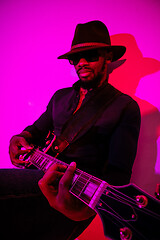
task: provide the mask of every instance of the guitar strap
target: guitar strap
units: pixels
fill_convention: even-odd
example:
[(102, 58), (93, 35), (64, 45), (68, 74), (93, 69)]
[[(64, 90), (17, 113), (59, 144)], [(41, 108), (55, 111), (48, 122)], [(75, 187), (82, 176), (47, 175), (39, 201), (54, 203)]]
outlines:
[(98, 89), (90, 98), (85, 104), (81, 106), (77, 112), (69, 118), (69, 119), (65, 124), (62, 131), (61, 135), (55, 139), (57, 140), (53, 144), (52, 149), (56, 154), (56, 156), (63, 151), (68, 145), (74, 141), (80, 136), (84, 135), (94, 124), (98, 119), (104, 111), (116, 98), (122, 94), (119, 90), (115, 89), (112, 85), (108, 84), (106, 84)]

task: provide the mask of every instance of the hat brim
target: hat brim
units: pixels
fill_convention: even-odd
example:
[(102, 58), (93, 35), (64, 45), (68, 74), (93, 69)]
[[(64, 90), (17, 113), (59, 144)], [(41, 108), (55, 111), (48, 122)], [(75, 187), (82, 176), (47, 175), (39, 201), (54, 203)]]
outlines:
[(119, 59), (123, 56), (126, 51), (126, 47), (124, 46), (117, 45), (113, 45), (111, 46), (104, 46), (106, 47), (102, 46), (103, 47), (95, 46), (88, 46), (75, 48), (64, 54), (59, 56), (58, 59), (68, 59), (72, 57), (72, 55), (73, 55), (80, 52), (96, 49), (102, 48), (106, 48), (113, 53), (113, 57), (112, 62), (113, 62)]

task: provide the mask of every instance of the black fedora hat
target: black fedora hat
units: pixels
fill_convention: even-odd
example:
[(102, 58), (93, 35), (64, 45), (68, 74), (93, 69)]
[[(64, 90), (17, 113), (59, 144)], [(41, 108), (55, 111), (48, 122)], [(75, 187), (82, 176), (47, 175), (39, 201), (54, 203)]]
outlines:
[(78, 24), (76, 27), (75, 32), (70, 51), (58, 57), (58, 59), (67, 59), (71, 58), (74, 54), (84, 51), (92, 50), (93, 49), (106, 48), (113, 53), (113, 57), (112, 61), (116, 61), (117, 60), (123, 56), (126, 50), (126, 46), (115, 45), (111, 45), (111, 42), (108, 30), (104, 23), (100, 21), (92, 21), (82, 24)]

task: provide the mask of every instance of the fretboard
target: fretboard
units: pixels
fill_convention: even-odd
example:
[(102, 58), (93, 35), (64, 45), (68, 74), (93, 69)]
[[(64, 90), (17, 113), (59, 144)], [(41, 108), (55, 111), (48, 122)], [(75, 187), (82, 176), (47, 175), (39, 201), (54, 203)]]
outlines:
[[(82, 201), (89, 206), (94, 209), (99, 199), (107, 185), (107, 183), (87, 173), (80, 170), (81, 169), (76, 169), (72, 183), (70, 190), (70, 192)], [(68, 166), (68, 164), (57, 159), (37, 149), (36, 148), (30, 156), (29, 161), (39, 169), (40, 169), (44, 172), (46, 172), (50, 166), (56, 163)]]

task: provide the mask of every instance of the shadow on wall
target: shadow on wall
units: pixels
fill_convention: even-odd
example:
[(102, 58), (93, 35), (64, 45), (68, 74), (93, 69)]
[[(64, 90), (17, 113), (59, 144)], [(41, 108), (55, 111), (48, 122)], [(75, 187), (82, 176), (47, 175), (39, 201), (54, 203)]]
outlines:
[[(155, 173), (155, 166), (157, 158), (157, 139), (160, 134), (158, 136), (158, 129), (160, 126), (160, 113), (157, 108), (148, 102), (139, 98), (135, 96), (136, 90), (139, 84), (141, 78), (156, 72), (160, 70), (160, 62), (154, 59), (148, 58), (144, 58), (141, 52), (138, 47), (135, 39), (132, 35), (128, 34), (118, 34), (111, 37), (112, 43), (113, 44), (123, 45), (127, 47), (126, 53), (123, 59), (110, 64), (109, 69), (109, 73), (113, 73), (109, 77), (109, 82), (117, 88), (123, 92), (128, 94), (136, 100), (140, 107), (142, 118), (140, 135), (137, 154), (133, 168), (133, 171), (131, 181), (149, 193), (153, 195), (156, 187), (156, 183), (160, 183), (160, 175)], [(90, 225), (78, 238), (78, 240), (92, 239), (97, 240), (101, 239), (102, 240), (109, 239), (104, 237), (103, 228), (102, 223), (99, 216), (97, 216)]]
[(133, 171), (131, 181), (149, 193), (154, 195), (156, 184), (160, 182), (160, 175), (155, 173), (155, 165), (157, 160), (157, 139), (159, 136), (158, 129), (160, 126), (160, 113), (157, 108), (148, 102), (139, 98), (135, 96), (135, 93), (141, 78), (154, 73), (160, 70), (160, 62), (154, 59), (150, 58), (143, 58), (142, 54), (137, 45), (135, 38), (130, 34), (118, 34), (111, 37), (112, 44), (120, 44), (126, 46), (127, 50), (124, 56), (125, 60), (120, 60), (110, 65), (110, 72), (112, 72), (109, 78), (109, 82), (117, 88), (123, 92), (128, 94), (136, 100), (139, 105), (141, 111), (142, 121), (137, 154), (133, 168)]

